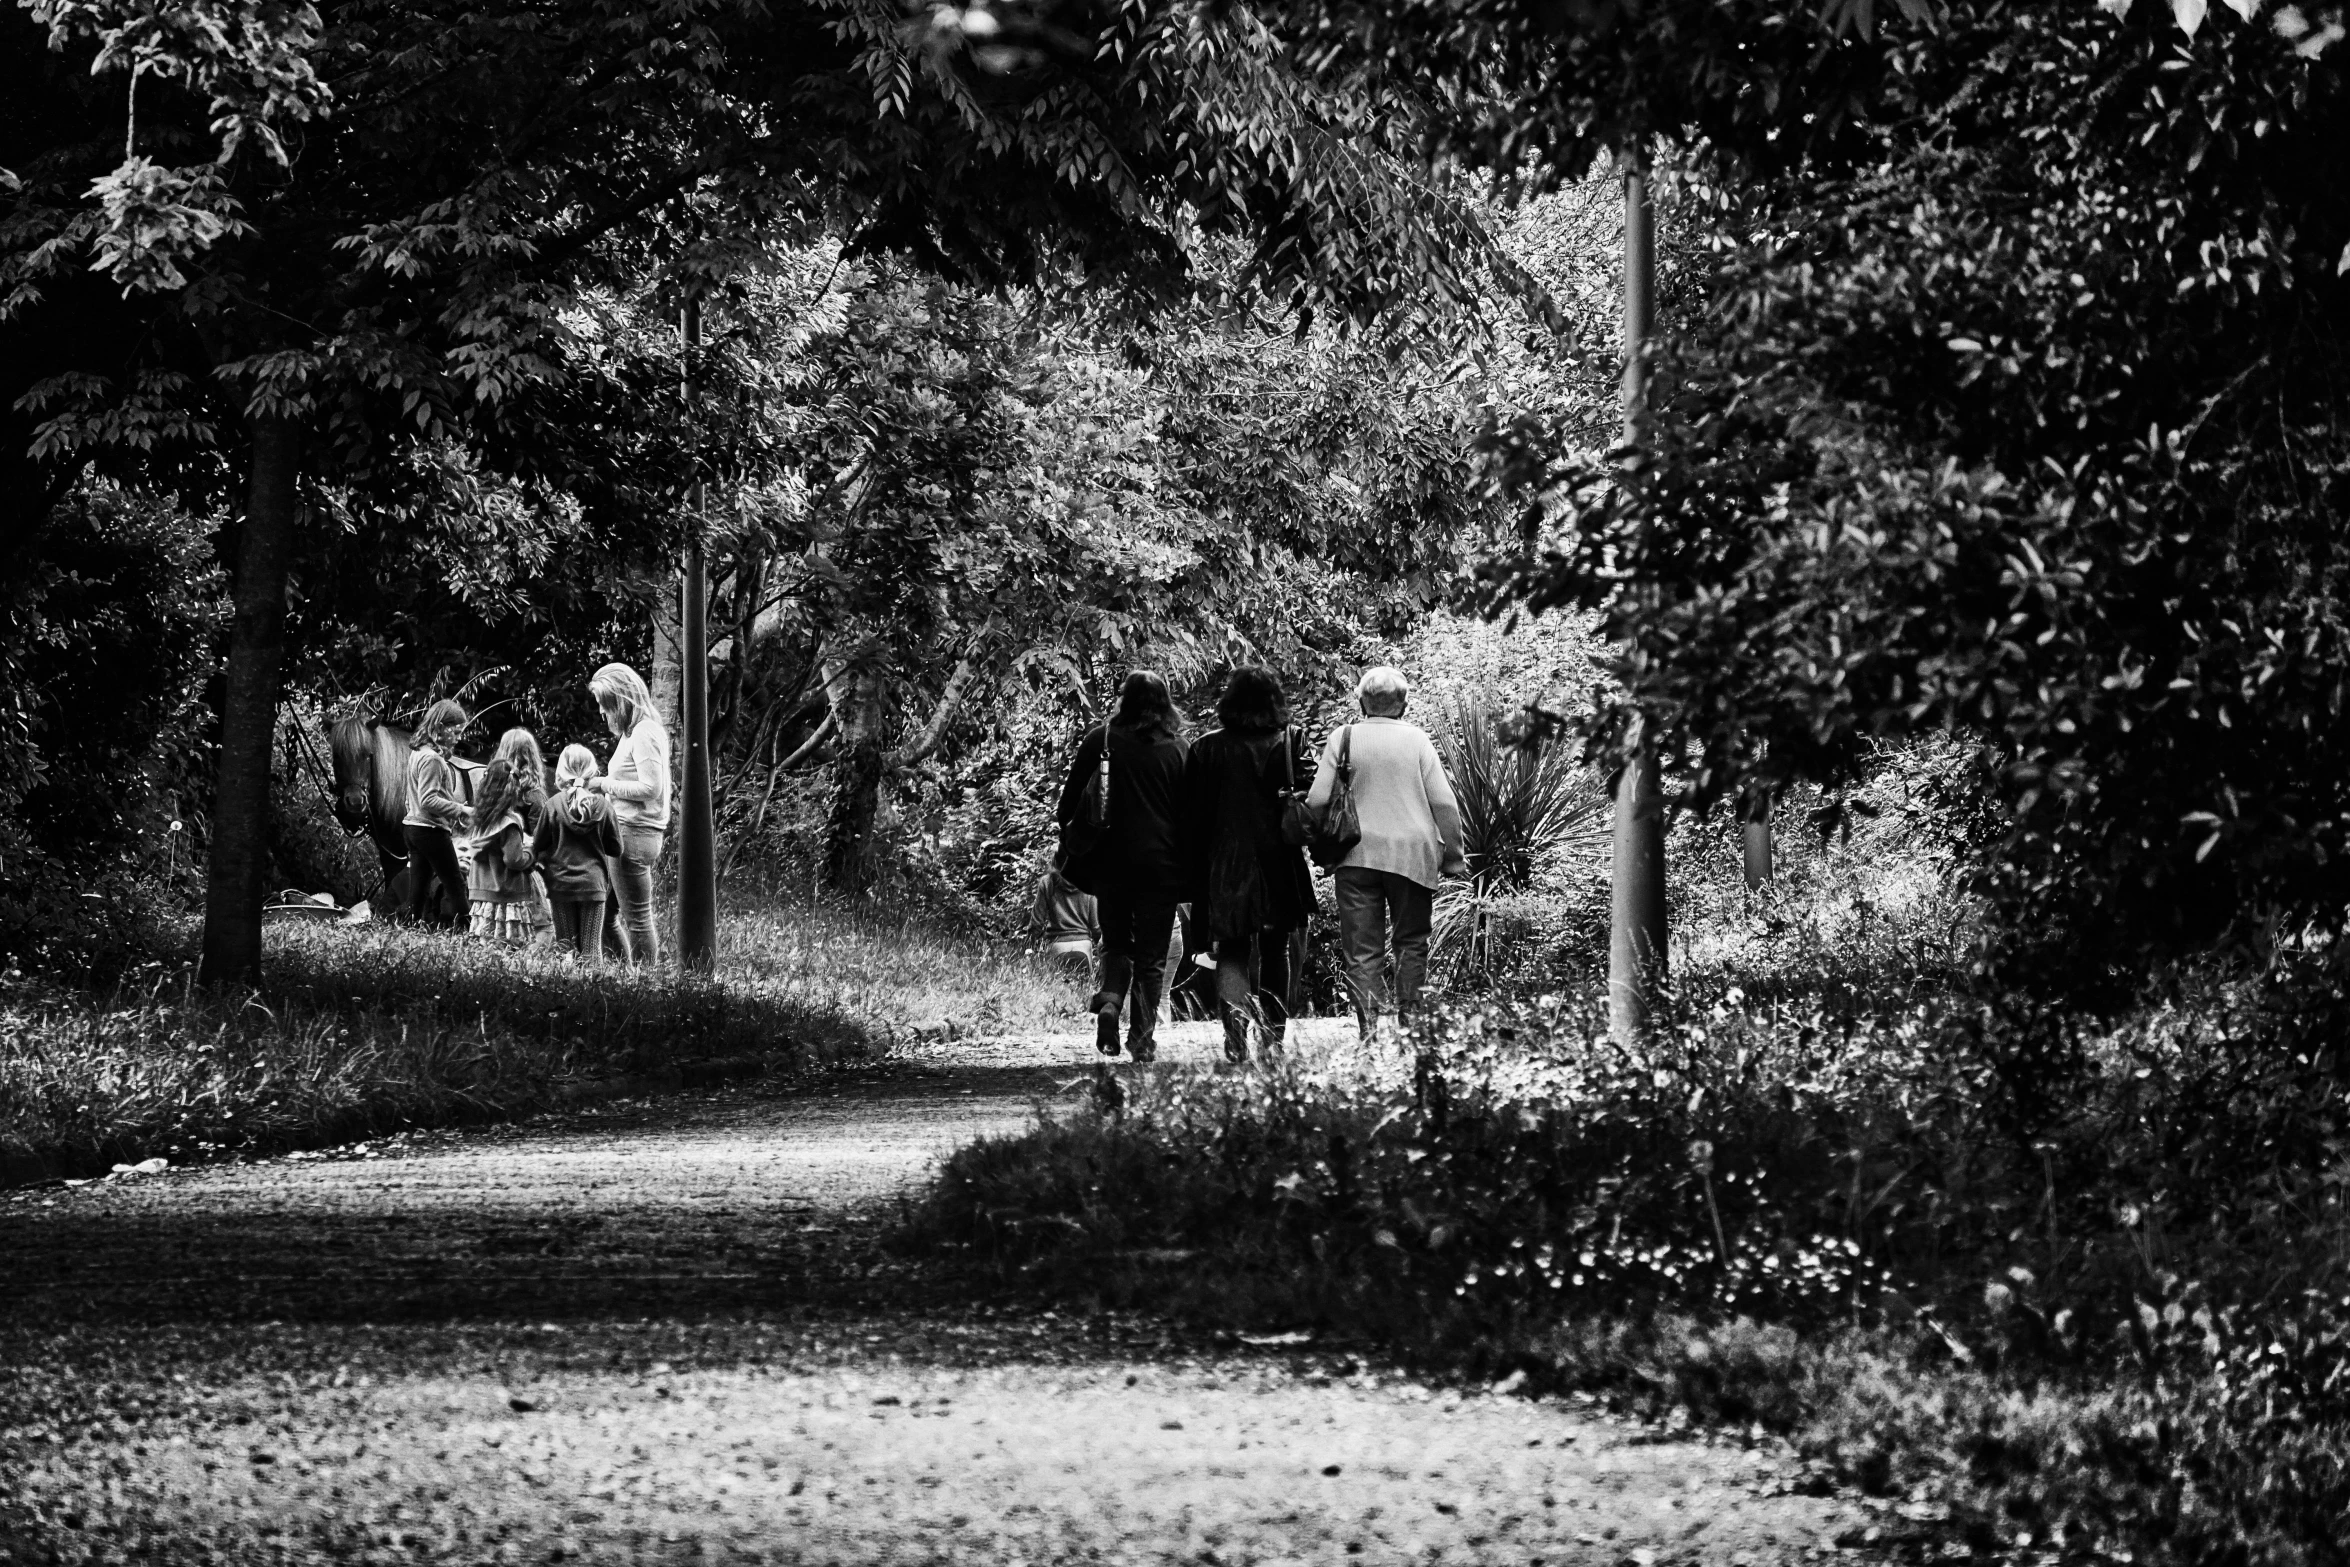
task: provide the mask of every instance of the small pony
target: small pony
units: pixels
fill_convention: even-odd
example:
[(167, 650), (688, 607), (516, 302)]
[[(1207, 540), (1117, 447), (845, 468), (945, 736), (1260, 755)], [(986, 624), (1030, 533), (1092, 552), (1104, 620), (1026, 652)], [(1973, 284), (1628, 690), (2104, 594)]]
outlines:
[[(377, 851), (384, 878), (379, 887), (396, 889), (388, 907), (405, 908), (406, 849), (402, 823), (407, 811), (407, 778), (412, 731), (382, 721), (370, 713), (354, 713), (332, 721), (329, 727), (329, 747), (334, 777), (334, 815), (349, 836), (367, 833)], [(470, 806), (476, 797), (485, 765), (450, 757), (464, 801)]]

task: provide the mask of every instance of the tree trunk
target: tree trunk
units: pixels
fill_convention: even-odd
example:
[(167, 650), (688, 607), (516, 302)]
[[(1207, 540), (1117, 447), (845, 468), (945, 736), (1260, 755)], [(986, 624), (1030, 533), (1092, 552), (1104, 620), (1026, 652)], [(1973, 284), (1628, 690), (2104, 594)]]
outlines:
[(1655, 749), (1642, 722), (1631, 737), (1626, 760), (1617, 782), (1614, 806), (1609, 979), (1610, 1032), (1620, 1043), (1633, 1044), (1647, 1031), (1667, 969), (1667, 918), (1663, 811)]
[(1765, 794), (1747, 805), (1741, 816), (1744, 879), (1748, 893), (1759, 893), (1770, 881), (1774, 873), (1773, 832), (1769, 795)]
[(247, 510), (235, 569), (234, 610), (225, 662), (200, 973), (201, 983), (216, 988), (256, 985), (261, 975), (261, 915), (267, 859), (267, 817), (272, 743), (282, 661), (286, 584), (297, 519), (301, 432), (293, 420), (257, 417), (249, 422), (251, 445)]
[(886, 766), (884, 748), (873, 738), (847, 749), (840, 762), (834, 797), (828, 818), (822, 874), (824, 890), (843, 896), (862, 897), (871, 890), (874, 870), (873, 842)]
[[(1647, 721), (1636, 718), (1614, 799), (1609, 988), (1610, 1031), (1620, 1043), (1630, 1044), (1646, 1033), (1667, 965), (1664, 832), (1656, 753)], [(1622, 160), (1625, 218), (1623, 297), (1624, 358), (1622, 392), (1625, 443), (1636, 446), (1643, 440), (1646, 423), (1646, 345), (1653, 323), (1653, 220), (1644, 151)], [(1635, 590), (1653, 594), (1652, 584)]]
[(684, 585), (681, 573), (664, 568), (655, 574), (652, 613), (653, 660), (649, 686), (657, 712), (671, 735), (681, 735), (683, 727), (682, 694), (684, 677), (681, 608)]
[(852, 664), (830, 672), (827, 684), (836, 729), (842, 740), (835, 790), (828, 817), (821, 874), (824, 891), (854, 897), (870, 892), (873, 878), (873, 840), (888, 763), (884, 694), (880, 675)]

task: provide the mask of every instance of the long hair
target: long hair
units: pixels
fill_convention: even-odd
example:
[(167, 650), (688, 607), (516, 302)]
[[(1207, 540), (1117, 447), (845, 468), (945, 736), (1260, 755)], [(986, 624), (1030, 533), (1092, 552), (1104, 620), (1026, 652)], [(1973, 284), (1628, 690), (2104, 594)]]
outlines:
[(541, 748), (534, 735), (527, 728), (515, 727), (504, 731), (493, 754), (494, 759), (508, 762), (520, 779), (527, 780), (544, 789), (547, 779), (547, 768)]
[(411, 743), (415, 748), (437, 748), (452, 745), (470, 721), (465, 709), (457, 700), (445, 698), (433, 702), (414, 732)]
[(1290, 718), (1289, 708), (1278, 681), (1269, 670), (1256, 666), (1243, 666), (1233, 672), (1215, 710), (1221, 727), (1238, 735), (1262, 735), (1285, 728)]
[(486, 769), (474, 810), (475, 821), (484, 826), (495, 822), (505, 813), (518, 807), (523, 797), (520, 775), (508, 760), (500, 758), (491, 762)]
[(648, 718), (659, 724), (660, 720), (645, 682), (631, 666), (615, 662), (599, 667), (590, 678), (589, 691), (601, 706), (618, 706), (621, 710), (623, 735)]
[(1136, 669), (1127, 675), (1120, 691), (1117, 705), (1110, 721), (1113, 727), (1133, 733), (1146, 740), (1174, 739), (1181, 735), (1181, 722), (1172, 702), (1170, 690), (1165, 680), (1154, 672)]
[(360, 712), (337, 719), (329, 726), (328, 737), (335, 784), (334, 814), (347, 832), (367, 831), (378, 846), (397, 860), (405, 855), (403, 824), (406, 811), (407, 767), (411, 752), (407, 732)]
[(556, 779), (559, 787), (569, 787), (599, 775), (600, 765), (592, 750), (584, 745), (575, 743), (566, 746), (559, 756), (556, 766)]

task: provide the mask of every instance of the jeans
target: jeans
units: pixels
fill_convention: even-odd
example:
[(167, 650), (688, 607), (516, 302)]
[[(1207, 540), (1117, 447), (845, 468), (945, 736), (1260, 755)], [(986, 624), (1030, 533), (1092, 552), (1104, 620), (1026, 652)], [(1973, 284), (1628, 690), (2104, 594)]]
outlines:
[(1261, 1021), (1269, 1044), (1277, 1047), (1284, 1039), (1292, 1001), (1292, 931), (1268, 928), (1249, 938), (1221, 940), (1215, 944), (1217, 995), (1225, 1033), (1225, 1054), (1235, 1062), (1247, 1060), (1247, 1029), (1251, 1021)]
[(572, 949), (591, 962), (602, 961), (607, 902), (604, 898), (582, 899), (554, 896), (551, 901), (555, 940), (558, 945)]
[(622, 825), (617, 830), (623, 853), (618, 859), (609, 861), (617, 907), (613, 916), (624, 937), (630, 961), (647, 965), (659, 961), (660, 945), (654, 922), (653, 876), (664, 842), (665, 830)]
[[(442, 828), (404, 824), (403, 834), (408, 853), (409, 879), (409, 910), (412, 920), (463, 929), (469, 917), (470, 889), (450, 832)], [(436, 880), (445, 888), (454, 905), (451, 914), (434, 909), (429, 892)]]
[(1108, 997), (1125, 997), (1131, 1022), (1129, 1038), (1131, 1053), (1144, 1057), (1152, 1048), (1170, 943), (1177, 916), (1177, 903), (1171, 898), (1130, 899), (1121, 892), (1106, 891), (1098, 896), (1097, 908), (1102, 934), (1102, 958), (1096, 1006)]
[(1425, 981), (1434, 891), (1398, 873), (1345, 865), (1335, 871), (1335, 899), (1348, 985), (1363, 1036), (1368, 1039), (1379, 1015), (1388, 1009), (1385, 979), (1388, 943), (1392, 930), (1396, 975), (1396, 1010), (1400, 1015), (1416, 1011)]

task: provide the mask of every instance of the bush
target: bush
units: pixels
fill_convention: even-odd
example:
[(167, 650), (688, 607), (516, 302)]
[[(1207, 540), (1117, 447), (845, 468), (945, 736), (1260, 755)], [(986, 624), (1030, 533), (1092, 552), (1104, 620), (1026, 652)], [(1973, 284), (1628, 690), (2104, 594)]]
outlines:
[(1115, 1109), (1094, 1108), (958, 1153), (907, 1228), (906, 1240), (1056, 1292), (1166, 1306), (1235, 1328), (1314, 1326), (1371, 1337), (1424, 1364), (1482, 1377), (1527, 1371), (1539, 1385), (1595, 1387), (1648, 1412), (1765, 1423), (1790, 1433), (1823, 1471), (1904, 1502), (1910, 1525), (1956, 1528), (1986, 1549), (2034, 1542), (2075, 1560), (2342, 1562), (2334, 1523), (2350, 1505), (2350, 1240), (2345, 1061), (2338, 1048), (2261, 1059), (2240, 1049), (2274, 994), (2206, 979), (2117, 1029), (2080, 1040), (2085, 1089), (2021, 1137), (2001, 1117), (1971, 1031), (1996, 1025), (1948, 998), (1881, 1010), (1891, 975), (1850, 1007), (1756, 999), (1716, 978), (1685, 976), (1667, 1024), (1640, 1050), (1618, 1049), (1593, 1013), (1562, 1004), (1454, 1010), (1403, 1060), (1300, 1058), (1263, 1073), (1138, 1075)]
[(0, 953), (89, 970), (117, 961), (144, 939), (144, 906), (156, 884), (185, 869), (201, 842), (203, 731), (210, 716), (202, 693), (221, 607), (207, 524), (167, 501), (95, 481), (72, 493), (0, 551), (0, 591), (10, 608), (0, 625)]

